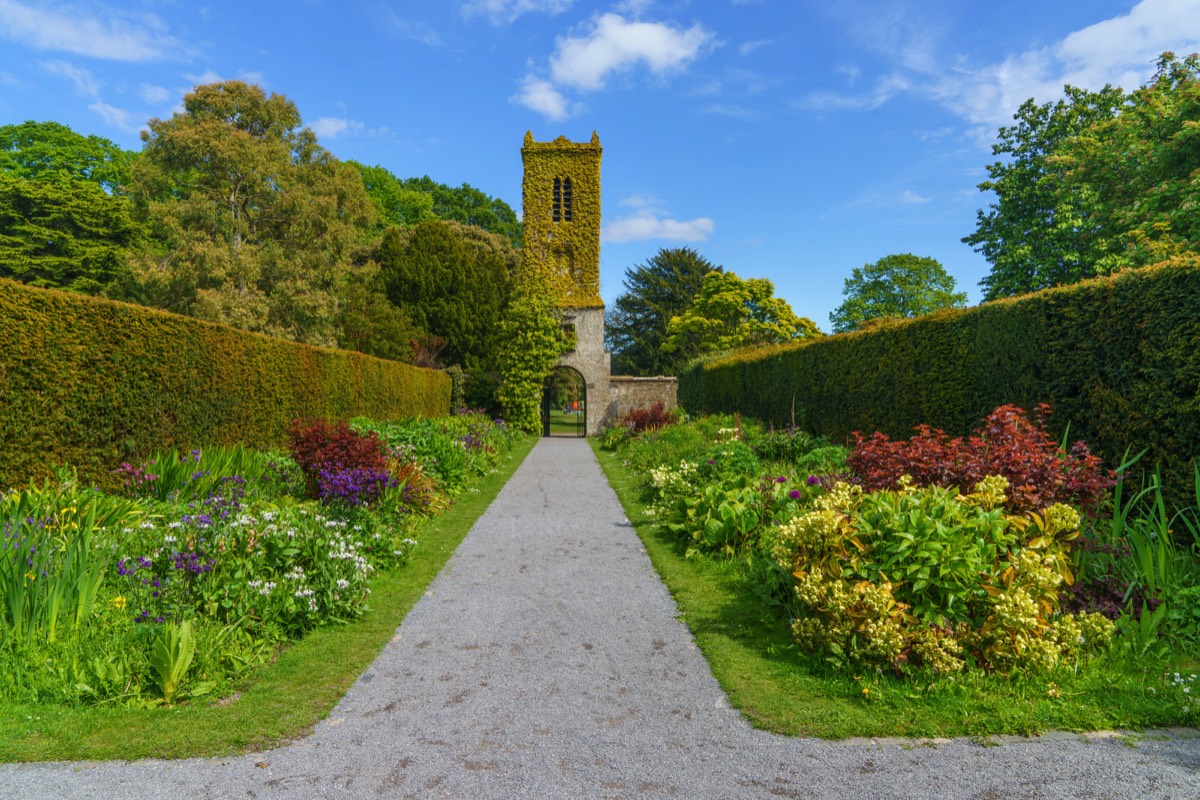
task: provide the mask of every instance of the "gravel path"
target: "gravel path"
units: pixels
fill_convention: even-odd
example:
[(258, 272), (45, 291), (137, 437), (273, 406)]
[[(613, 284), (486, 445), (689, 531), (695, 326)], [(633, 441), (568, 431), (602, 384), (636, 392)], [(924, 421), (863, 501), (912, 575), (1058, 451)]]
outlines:
[(659, 579), (585, 442), (575, 439), (543, 439), (478, 523), (377, 660), (309, 737), (274, 751), (221, 760), (0, 765), (0, 798), (558, 798), (1055, 798), (1200, 798), (1200, 739), (1181, 737), (1116, 738), (1061, 735), (985, 747), (966, 740), (926, 743), (875, 741), (840, 743), (780, 737), (751, 729), (728, 705)]

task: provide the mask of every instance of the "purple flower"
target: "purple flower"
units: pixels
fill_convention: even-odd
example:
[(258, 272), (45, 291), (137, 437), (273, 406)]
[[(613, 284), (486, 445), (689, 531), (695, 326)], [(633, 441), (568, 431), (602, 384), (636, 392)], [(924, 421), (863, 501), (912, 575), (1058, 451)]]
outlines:
[(793, 500), (801, 498), (801, 492), (794, 489), (788, 492), (788, 497)]
[(809, 475), (806, 481), (807, 485), (812, 486), (818, 485), (820, 482), (820, 478), (815, 475)]
[(775, 482), (781, 484), (786, 482), (787, 480), (786, 476), (779, 476), (775, 478)]

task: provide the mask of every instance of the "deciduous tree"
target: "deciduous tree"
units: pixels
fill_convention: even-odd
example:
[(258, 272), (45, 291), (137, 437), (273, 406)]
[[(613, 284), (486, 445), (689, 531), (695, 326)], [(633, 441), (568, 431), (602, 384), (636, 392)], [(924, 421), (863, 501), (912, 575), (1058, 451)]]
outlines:
[(967, 294), (954, 291), (956, 282), (935, 259), (907, 254), (893, 254), (859, 268), (854, 268), (851, 276), (844, 281), (843, 303), (829, 316), (835, 333), (859, 329), (868, 321), (887, 318), (909, 318), (924, 315), (941, 309), (964, 306)]
[(756, 344), (779, 343), (822, 335), (816, 325), (809, 319), (796, 316), (786, 301), (774, 296), (774, 286), (769, 280), (761, 278), (742, 279), (733, 272), (713, 272), (705, 276), (692, 308), (668, 322), (667, 337), (661, 348), (668, 353), (686, 349), (701, 355)]
[(337, 292), (375, 214), (357, 171), (324, 151), (290, 99), (237, 80), (200, 86), (184, 97), (184, 110), (166, 120), (152, 119), (143, 137), (146, 146), (133, 168), (131, 187), (134, 198), (151, 223), (154, 244), (138, 251), (133, 261), (146, 301), (169, 309), (299, 341), (330, 346), (336, 342)]
[(1015, 125), (1000, 128), (992, 154), (1006, 158), (987, 166), (989, 180), (978, 185), (981, 191), (993, 191), (997, 198), (986, 211), (978, 211), (976, 231), (963, 239), (992, 264), (991, 272), (980, 282), (986, 300), (1021, 294), (1094, 276), (1097, 263), (1108, 247), (1095, 207), (1094, 196), (1088, 192), (1067, 190), (1064, 177), (1069, 168), (1053, 160), (1068, 139), (1117, 114), (1126, 98), (1121, 89), (1107, 86), (1098, 93), (1066, 85), (1061, 101), (1039, 105), (1032, 99), (1026, 101), (1014, 115)]
[(646, 262), (625, 270), (624, 291), (606, 313), (605, 332), (608, 347), (613, 353), (613, 368), (619, 374), (645, 376), (674, 373), (697, 354), (686, 347), (664, 354), (662, 347), (670, 320), (691, 308), (707, 274), (723, 269), (714, 265), (694, 250), (685, 247), (669, 249), (664, 248)]

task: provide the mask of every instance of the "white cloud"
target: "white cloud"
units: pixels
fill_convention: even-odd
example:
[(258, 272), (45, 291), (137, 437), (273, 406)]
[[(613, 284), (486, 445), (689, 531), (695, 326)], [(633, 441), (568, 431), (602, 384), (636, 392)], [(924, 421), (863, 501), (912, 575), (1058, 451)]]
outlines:
[(14, 0), (0, 0), (0, 35), (36, 49), (61, 51), (102, 59), (137, 62), (160, 59), (181, 47), (178, 40), (168, 34), (162, 22), (152, 15), (137, 15), (135, 20), (113, 16), (100, 18), (68, 6), (55, 8), (46, 4), (26, 5)]
[(1031, 96), (1044, 103), (1059, 98), (1065, 84), (1096, 90), (1109, 83), (1133, 91), (1153, 74), (1155, 60), (1165, 50), (1187, 53), (1200, 49), (1200, 5), (1193, 0), (1143, 0), (1126, 14), (1108, 19), (1074, 32), (1052, 46), (1011, 56), (1003, 61), (976, 69), (962, 69), (936, 84), (933, 95), (974, 123), (991, 126), (1009, 124), (1019, 105)]
[(634, 214), (604, 225), (601, 234), (601, 242), (618, 243), (651, 240), (663, 240), (687, 242), (701, 242), (707, 240), (716, 227), (714, 221), (707, 216), (685, 221), (681, 221), (670, 218), (665, 210), (658, 208), (659, 201), (651, 196), (639, 195), (626, 198), (620, 204), (636, 208)]
[[(998, 126), (1011, 124), (1013, 114), (1030, 96), (1043, 103), (1060, 98), (1065, 84), (1096, 90), (1109, 83), (1132, 91), (1152, 76), (1157, 58), (1165, 50), (1188, 53), (1200, 50), (1200, 4), (1195, 0), (1141, 0), (1127, 13), (1085, 27), (1048, 46), (1015, 53), (993, 64), (972, 64), (969, 58), (945, 54), (954, 38), (928, 9), (907, 4), (875, 4), (847, 3), (838, 7), (849, 29), (873, 49), (886, 55), (896, 64), (892, 74), (879, 78), (873, 88), (852, 93), (829, 91), (811, 94), (803, 105), (814, 109), (873, 110), (900, 93), (913, 93), (935, 100), (973, 125), (989, 139)], [(856, 70), (847, 73), (852, 85), (859, 78)]]
[(393, 13), (388, 13), (388, 22), (397, 32), (402, 37), (432, 47), (442, 47), (445, 43), (439, 32), (434, 28), (426, 23), (403, 18)]
[(173, 97), (171, 91), (164, 87), (150, 84), (142, 84), (139, 91), (142, 99), (148, 103), (155, 104), (159, 104), (164, 103)]
[(510, 23), (524, 14), (534, 12), (557, 14), (570, 8), (575, 0), (470, 0), (462, 5), (462, 14), (468, 19), (477, 16), (486, 16), (494, 25)]
[(0, 85), (11, 87), (16, 87), (21, 85), (19, 79), (11, 73), (7, 72), (0, 72)]
[(553, 121), (564, 121), (570, 114), (567, 107), (567, 100), (550, 82), (528, 75), (523, 81), (520, 91), (510, 99), (543, 115)]
[(901, 195), (901, 202), (904, 204), (911, 204), (922, 205), (931, 202), (933, 198), (928, 196), (923, 196), (910, 190), (904, 190)]
[(98, 99), (87, 107), (94, 112), (107, 124), (128, 132), (136, 132), (141, 126), (133, 122), (132, 115), (129, 111), (112, 106)]
[(202, 73), (197, 74), (191, 73), (185, 73), (183, 77), (196, 86), (213, 83), (217, 83), (224, 80), (220, 75), (211, 69), (207, 69)]
[(346, 132), (357, 133), (363, 130), (363, 123), (343, 118), (329, 117), (322, 117), (307, 125), (316, 134), (319, 139), (333, 139)]
[(894, 96), (910, 89), (912, 84), (909, 79), (899, 74), (892, 74), (881, 79), (869, 90), (857, 93), (819, 92), (812, 93), (799, 104), (803, 107), (819, 111), (830, 110), (873, 110), (882, 106)]
[(723, 116), (744, 121), (755, 121), (761, 119), (765, 116), (762, 112), (746, 108), (742, 106), (734, 104), (729, 104), (715, 103), (701, 109), (700, 113), (704, 115), (719, 116)]
[(744, 56), (748, 55), (758, 49), (772, 43), (770, 40), (750, 40), (741, 44), (738, 49), (739, 54)]
[(660, 75), (685, 68), (714, 37), (699, 24), (683, 30), (661, 23), (627, 21), (617, 14), (607, 13), (596, 18), (592, 29), (586, 36), (559, 38), (557, 52), (550, 58), (550, 69), (555, 82), (583, 91), (596, 91), (603, 88), (610, 74), (643, 63), (654, 73)]
[(48, 61), (42, 63), (42, 67), (51, 74), (66, 78), (74, 84), (77, 94), (84, 97), (95, 98), (99, 93), (99, 83), (88, 70), (63, 61)]

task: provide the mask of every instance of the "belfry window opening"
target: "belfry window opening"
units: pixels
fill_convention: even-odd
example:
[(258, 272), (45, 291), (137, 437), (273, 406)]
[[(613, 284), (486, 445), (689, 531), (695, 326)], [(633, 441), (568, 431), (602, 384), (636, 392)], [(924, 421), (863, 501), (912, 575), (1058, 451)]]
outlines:
[(573, 218), (573, 188), (571, 178), (561, 178), (555, 177), (553, 187), (553, 196), (552, 219), (555, 222), (565, 221), (570, 222)]

